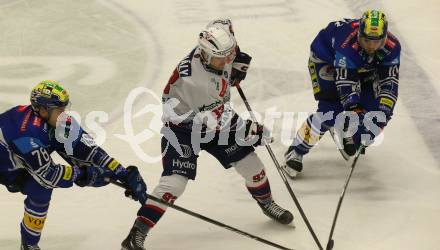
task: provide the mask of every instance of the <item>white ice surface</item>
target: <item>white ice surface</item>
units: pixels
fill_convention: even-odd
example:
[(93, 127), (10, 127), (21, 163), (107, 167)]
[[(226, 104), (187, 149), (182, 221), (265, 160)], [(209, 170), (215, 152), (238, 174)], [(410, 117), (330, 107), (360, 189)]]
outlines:
[[(383, 250), (408, 249), (439, 250), (438, 226), (440, 222), (440, 173), (437, 152), (429, 149), (439, 145), (426, 140), (440, 135), (437, 126), (421, 132), (418, 121), (428, 123), (439, 118), (413, 112), (426, 99), (417, 92), (417, 85), (430, 87), (434, 95), (440, 94), (440, 85), (437, 81), (440, 53), (437, 42), (440, 38), (438, 19), (440, 4), (438, 0), (403, 1), (399, 0), (377, 1), (235, 0), (145, 1), (123, 0), (96, 1), (82, 0), (71, 1), (63, 0), (0, 0), (0, 110), (4, 112), (9, 106), (27, 103), (29, 89), (43, 78), (63, 80), (71, 92), (74, 109), (84, 116), (94, 110), (109, 112), (104, 148), (123, 163), (138, 165), (151, 191), (157, 183), (161, 172), (161, 163), (145, 164), (127, 143), (114, 134), (125, 134), (122, 112), (128, 92), (138, 86), (148, 87), (159, 96), (176, 63), (195, 46), (198, 32), (214, 17), (226, 16), (232, 18), (240, 48), (253, 56), (253, 62), (247, 79), (242, 85), (254, 109), (263, 112), (271, 106), (282, 112), (309, 112), (315, 109), (306, 66), (310, 43), (319, 30), (329, 22), (344, 17), (358, 17), (362, 13), (355, 10), (378, 6), (388, 13), (391, 31), (396, 31), (402, 43), (402, 52), (408, 60), (402, 60), (400, 99), (393, 119), (387, 128), (383, 144), (370, 150), (359, 160), (344, 201), (334, 236), (336, 249)], [(265, 149), (260, 147), (257, 151), (265, 164), (275, 198), (282, 205), (294, 212), (296, 227), (279, 225), (267, 219), (249, 196), (240, 177), (232, 170), (225, 171), (212, 157), (205, 153), (199, 159), (197, 180), (191, 183), (176, 204), (291, 248), (308, 250), (317, 248)], [(133, 223), (138, 207), (137, 203), (127, 200), (119, 188), (109, 185), (105, 188), (74, 188), (54, 191), (48, 217), (40, 245), (45, 250), (64, 250), (117, 249)], [(325, 247), (339, 195), (350, 167), (342, 159), (328, 135), (305, 159), (305, 169), (301, 178), (291, 184), (317, 235)], [(267, 246), (173, 210), (169, 210), (147, 239), (146, 248), (155, 250), (176, 249), (190, 250), (207, 249), (217, 250), (273, 249)], [(23, 196), (9, 193), (0, 187), (0, 250), (19, 249), (19, 225), (23, 212)], [(160, 137), (156, 128), (150, 127), (154, 135), (142, 144), (142, 150), (152, 156), (160, 154)], [(147, 114), (133, 120), (136, 133), (148, 128), (152, 116)], [(273, 147), (280, 160), (286, 147), (278, 137)], [(136, 101), (137, 110), (145, 104), (158, 104), (151, 96)], [(233, 100), (238, 110), (244, 110), (241, 100), (234, 93)], [(423, 81), (414, 81), (419, 74), (424, 74)], [(279, 119), (275, 127), (279, 134), (281, 123)]]

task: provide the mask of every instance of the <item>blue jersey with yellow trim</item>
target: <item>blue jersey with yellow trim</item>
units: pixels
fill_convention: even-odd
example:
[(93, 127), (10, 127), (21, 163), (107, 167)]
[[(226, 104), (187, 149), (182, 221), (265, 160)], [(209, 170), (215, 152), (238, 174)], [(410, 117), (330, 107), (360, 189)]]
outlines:
[[(101, 148), (95, 144), (92, 137), (79, 126), (74, 138), (70, 141), (72, 150), (70, 151), (65, 147), (65, 143), (58, 141), (55, 135), (55, 129), (50, 127), (47, 123), (37, 116), (30, 106), (18, 106), (0, 114), (0, 178), (3, 182), (12, 181), (9, 177), (14, 175), (14, 172), (20, 169), (25, 169), (38, 183), (47, 188), (66, 187), (70, 187), (80, 173), (80, 167), (88, 166), (92, 165), (100, 167), (108, 168), (115, 171), (116, 176), (125, 174), (125, 169), (115, 160), (111, 157)], [(50, 155), (55, 151), (61, 155), (72, 167), (54, 163)], [(70, 126), (74, 121), (70, 117), (61, 130), (67, 137), (70, 132)]]
[(388, 111), (387, 116), (391, 117), (398, 95), (399, 68), (400, 66), (400, 44), (397, 38), (389, 32), (388, 33), (383, 47), (379, 49), (372, 55), (367, 54), (361, 47), (358, 42), (359, 19), (345, 19), (338, 21), (330, 22), (326, 28), (322, 29), (313, 41), (311, 45), (311, 51), (313, 57), (334, 67), (334, 81), (330, 82), (324, 82), (323, 84), (334, 86), (320, 86), (322, 90), (334, 91), (338, 93), (337, 97), (345, 108), (360, 103), (360, 92), (362, 88), (362, 84), (366, 78), (374, 78), (375, 85), (373, 87), (379, 105), (382, 105), (383, 109)]

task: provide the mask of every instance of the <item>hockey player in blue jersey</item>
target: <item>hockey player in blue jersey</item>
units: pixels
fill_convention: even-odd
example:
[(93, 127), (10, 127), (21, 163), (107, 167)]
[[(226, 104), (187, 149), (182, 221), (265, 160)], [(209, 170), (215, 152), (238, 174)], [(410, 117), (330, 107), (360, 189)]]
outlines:
[[(370, 10), (363, 13), (361, 19), (345, 19), (340, 21), (332, 22), (316, 36), (311, 45), (311, 53), (308, 64), (312, 82), (314, 96), (318, 103), (317, 112), (309, 116), (297, 133), (293, 143), (285, 154), (285, 169), (289, 176), (293, 178), (303, 169), (302, 159), (328, 130), (338, 127), (337, 116), (341, 114), (349, 116), (356, 114), (359, 119), (358, 126), (354, 125), (354, 130), (349, 129), (353, 120), (342, 119), (340, 133), (335, 133), (341, 140), (340, 146), (341, 152), (347, 156), (353, 156), (362, 143), (366, 146), (371, 144), (376, 136), (383, 130), (391, 118), (398, 96), (399, 67), (400, 63), (400, 45), (398, 39), (388, 31), (388, 23), (384, 13), (376, 10)], [(344, 132), (346, 136), (341, 136)]]
[[(0, 115), (0, 181), (11, 193), (20, 192), (26, 196), (24, 203), (24, 214), (21, 224), (21, 250), (40, 250), (38, 244), (43, 230), (52, 194), (53, 188), (68, 188), (75, 184), (82, 187), (86, 186), (99, 187), (107, 185), (110, 179), (121, 181), (130, 189), (125, 193), (144, 204), (147, 198), (146, 186), (136, 167), (132, 166), (125, 168), (116, 160), (110, 156), (101, 148), (95, 144), (92, 137), (76, 124), (72, 118), (63, 114), (69, 103), (69, 95), (60, 83), (53, 81), (43, 81), (34, 87), (31, 93), (31, 105), (14, 107)], [(52, 152), (56, 152), (71, 165), (56, 164), (51, 157)]]

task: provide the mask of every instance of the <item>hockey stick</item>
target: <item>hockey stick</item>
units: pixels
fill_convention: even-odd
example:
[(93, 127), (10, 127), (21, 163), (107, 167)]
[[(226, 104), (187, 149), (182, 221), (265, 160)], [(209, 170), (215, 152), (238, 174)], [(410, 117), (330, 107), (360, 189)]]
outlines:
[(336, 145), (341, 155), (344, 159), (345, 161), (349, 161), (350, 157), (342, 148), (342, 144), (337, 137), (334, 131), (334, 128), (330, 128), (329, 131), (332, 137), (332, 138)]
[(343, 190), (341, 194), (334, 217), (333, 222), (330, 233), (329, 238), (327, 245), (326, 250), (330, 250), (333, 248), (334, 244), (334, 240), (332, 239), (338, 216), (342, 203), (347, 188), (352, 175), (358, 159), (359, 157), (363, 152), (365, 148), (364, 146), (361, 146), (355, 156), (353, 162), (351, 166), (351, 170), (348, 177), (347, 177)]
[[(288, 182), (286, 177), (269, 144), (265, 142), (265, 146), (276, 167), (278, 172), (282, 179), (298, 210), (313, 238), (315, 242), (320, 250), (323, 250), (322, 246), (307, 218), (302, 208), (291, 187)], [(250, 114), (251, 118), (253, 122), (257, 122), (257, 120), (250, 106), (244, 93), (239, 84), (239, 82), (236, 82), (235, 87), (236, 85), (237, 90)]]
[[(262, 238), (243, 231), (215, 220), (211, 219), (200, 214), (189, 210), (174, 204), (168, 203), (154, 196), (148, 195), (148, 199), (152, 200), (166, 206), (191, 216), (195, 217), (204, 221), (218, 226), (236, 233), (249, 238), (260, 242), (269, 245), (278, 249), (289, 250), (293, 250), (295, 249), (287, 248)], [(125, 185), (117, 181), (111, 180), (110, 182), (115, 185), (122, 188), (127, 189)]]

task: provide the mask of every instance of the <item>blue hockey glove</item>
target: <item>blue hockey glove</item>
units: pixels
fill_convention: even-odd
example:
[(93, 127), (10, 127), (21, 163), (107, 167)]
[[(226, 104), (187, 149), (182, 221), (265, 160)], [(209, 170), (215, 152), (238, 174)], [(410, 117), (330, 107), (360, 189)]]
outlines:
[(378, 113), (377, 111), (373, 111), (365, 114), (363, 121), (360, 127), (361, 137), (361, 143), (366, 147), (370, 146), (374, 141), (375, 138), (381, 133), (385, 126), (388, 119), (383, 113)]
[(245, 53), (240, 51), (241, 50), (237, 49), (237, 54), (232, 64), (231, 79), (235, 82), (239, 82), (245, 79), (247, 74), (247, 71), (249, 67), (252, 57)]
[(100, 167), (94, 166), (88, 166), (80, 170), (82, 174), (82, 176), (81, 176), (74, 181), (76, 185), (80, 186), (81, 187), (89, 186), (94, 187), (100, 187), (109, 184), (110, 178), (115, 174), (110, 170), (108, 170)]
[(128, 197), (132, 198), (133, 200), (138, 201), (143, 205), (144, 205), (147, 200), (147, 187), (145, 183), (136, 166), (129, 166), (126, 168), (127, 172), (127, 173), (125, 177), (121, 179), (123, 183), (127, 188), (125, 192), (125, 196)]
[(393, 114), (393, 112), (394, 102), (391, 100), (387, 98), (383, 98), (383, 97), (379, 99), (379, 103), (378, 110), (383, 112), (384, 113), (386, 117), (386, 121), (381, 123), (383, 129), (383, 127), (385, 127)]

